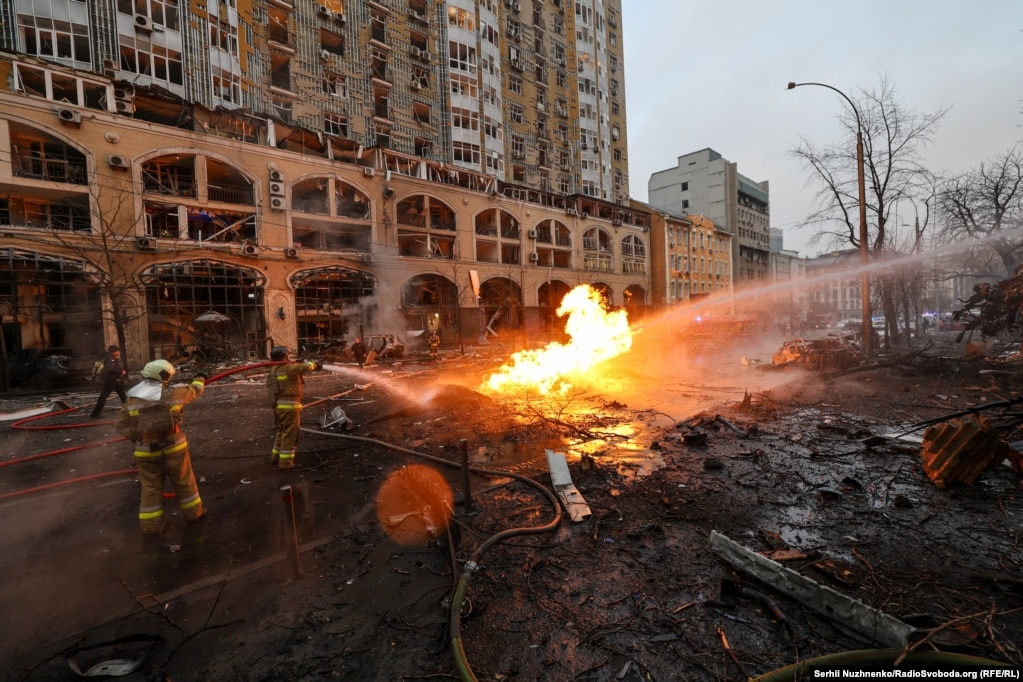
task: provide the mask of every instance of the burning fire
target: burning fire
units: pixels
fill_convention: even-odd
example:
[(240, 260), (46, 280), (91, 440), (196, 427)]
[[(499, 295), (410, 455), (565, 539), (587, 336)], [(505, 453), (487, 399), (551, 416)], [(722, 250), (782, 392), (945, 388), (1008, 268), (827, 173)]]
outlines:
[(484, 381), (480, 391), (510, 395), (533, 390), (543, 395), (555, 393), (563, 394), (571, 388), (571, 381), (583, 379), (603, 362), (627, 352), (631, 349), (634, 332), (630, 329), (625, 310), (609, 312), (602, 307), (600, 294), (587, 285), (580, 285), (569, 292), (556, 312), (559, 317), (568, 316), (565, 329), (570, 338), (568, 345), (554, 342), (539, 350), (525, 350), (513, 354), (512, 359)]

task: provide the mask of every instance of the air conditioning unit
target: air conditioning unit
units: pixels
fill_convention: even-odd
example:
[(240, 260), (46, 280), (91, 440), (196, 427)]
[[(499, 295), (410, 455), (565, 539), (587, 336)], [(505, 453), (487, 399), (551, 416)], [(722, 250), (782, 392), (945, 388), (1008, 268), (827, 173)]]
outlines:
[(423, 60), (429, 63), (432, 59), (432, 53), (431, 53), (427, 51), (423, 51), (421, 55)]
[(285, 188), (283, 183), (279, 182), (269, 182), (269, 191), (271, 196), (284, 196), (285, 192)]
[(155, 237), (147, 236), (136, 237), (136, 246), (139, 251), (156, 251), (159, 243)]
[(531, 252), (529, 258), (530, 262), (538, 262), (539, 260), (539, 254), (536, 252)]
[(129, 160), (122, 156), (112, 154), (108, 156), (108, 162), (111, 167), (120, 168), (130, 168), (131, 164)]
[(134, 114), (134, 107), (132, 101), (118, 100), (115, 103), (115, 109), (117, 113), (124, 114)]
[(269, 178), (271, 182), (284, 182), (284, 177), (282, 172), (275, 168), (270, 170)]
[(346, 15), (342, 12), (334, 12), (334, 20), (340, 23), (346, 23)]
[(270, 201), (270, 205), (271, 209), (281, 211), (285, 210), (286, 203), (284, 196), (273, 196)]
[(328, 50), (325, 49), (321, 51), (321, 60), (326, 61), (330, 61), (334, 55)]
[(528, 232), (528, 237), (531, 239), (536, 239), (538, 236), (537, 230), (531, 228)]
[(364, 263), (370, 263), (374, 260), (372, 254), (368, 253), (363, 253), (365, 254), (361, 254), (360, 260)]
[(411, 84), (411, 88), (414, 90), (419, 90), (423, 87), (422, 86), (419, 80), (412, 80)]
[(149, 32), (153, 31), (153, 23), (150, 17), (146, 16), (147, 15), (136, 14), (134, 18), (134, 22), (136, 29)]
[(521, 6), (519, 2), (514, 2), (513, 7), (514, 12), (518, 12), (521, 10)]
[(73, 109), (68, 109), (64, 108), (58, 110), (58, 116), (62, 122), (75, 124), (76, 125), (80, 125), (81, 121), (81, 116), (79, 112)]
[(258, 245), (249, 241), (245, 241), (241, 246), (241, 254), (248, 256), (258, 256), (260, 252)]
[(612, 221), (612, 225), (615, 226), (620, 226), (624, 223), (619, 219), (613, 219)]
[(581, 218), (584, 220), (589, 219), (590, 216), (589, 213), (584, 211), (583, 213), (582, 211)]
[(328, 7), (320, 5), (318, 9), (318, 13), (321, 17), (326, 18), (332, 18), (333, 13)]
[[(114, 99), (119, 100), (129, 101), (133, 99), (134, 94), (132, 89), (128, 88), (114, 88)], [(115, 67), (117, 62), (114, 62)]]
[(566, 208), (566, 212), (568, 215), (577, 216), (578, 212), (576, 208), (568, 207), (570, 208)]
[(371, 177), (375, 176), (375, 172), (373, 168), (369, 167), (365, 167), (364, 166), (363, 171), (364, 176)]
[(299, 258), (299, 250), (294, 247), (287, 247), (284, 252), (285, 256), (288, 258)]
[(422, 51), (419, 47), (413, 46), (410, 49), (410, 53), (412, 57), (417, 58), (421, 58)]

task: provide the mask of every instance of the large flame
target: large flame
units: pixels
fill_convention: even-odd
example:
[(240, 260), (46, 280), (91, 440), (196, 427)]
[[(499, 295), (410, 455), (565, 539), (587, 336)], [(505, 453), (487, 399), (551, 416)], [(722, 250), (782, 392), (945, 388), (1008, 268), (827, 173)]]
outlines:
[(565, 330), (571, 340), (566, 344), (552, 342), (542, 349), (521, 351), (513, 354), (511, 360), (485, 380), (480, 390), (486, 393), (517, 394), (533, 390), (543, 394), (563, 394), (571, 388), (571, 382), (581, 380), (602, 363), (631, 350), (633, 333), (629, 326), (626, 312), (622, 310), (607, 312), (602, 305), (600, 294), (588, 285), (580, 285), (569, 292), (556, 312), (559, 317), (568, 316)]

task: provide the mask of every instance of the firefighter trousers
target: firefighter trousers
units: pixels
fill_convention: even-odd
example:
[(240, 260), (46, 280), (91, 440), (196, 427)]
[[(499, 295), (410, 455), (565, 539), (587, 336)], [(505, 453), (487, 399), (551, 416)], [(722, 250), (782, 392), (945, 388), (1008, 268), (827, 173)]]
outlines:
[(274, 413), (277, 430), (275, 435), (271, 457), (271, 462), (280, 469), (292, 469), (295, 464), (294, 460), (300, 427), (300, 417), (301, 405), (292, 403), (277, 403)]
[(169, 441), (137, 444), (134, 453), (141, 484), (141, 496), (139, 512), (139, 520), (142, 533), (153, 534), (160, 532), (163, 519), (163, 496), (165, 480), (169, 480), (184, 518), (189, 521), (196, 521), (206, 514), (197, 486), (192, 468), (188, 443), (183, 434), (178, 434), (178, 438)]

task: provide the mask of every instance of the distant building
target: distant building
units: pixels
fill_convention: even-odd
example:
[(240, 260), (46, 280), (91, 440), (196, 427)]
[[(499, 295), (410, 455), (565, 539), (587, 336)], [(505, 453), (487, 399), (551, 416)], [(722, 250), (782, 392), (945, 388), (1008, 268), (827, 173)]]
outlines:
[(630, 206), (636, 211), (650, 211), (651, 275), (651, 303), (655, 308), (685, 305), (696, 299), (731, 293), (731, 235), (717, 228), (711, 220), (704, 215), (694, 214), (683, 217), (661, 211), (641, 202), (633, 200)]
[(775, 320), (784, 329), (792, 328), (796, 329), (807, 320), (806, 259), (800, 256), (797, 252), (784, 249), (784, 240), (783, 231), (778, 228), (771, 228), (770, 233), (771, 249), (770, 268), (771, 276), (770, 301)]
[[(808, 280), (807, 295), (807, 308), (810, 320), (827, 318), (833, 322), (845, 319), (862, 320), (862, 277), (856, 270), (861, 266), (859, 249), (845, 249), (817, 256), (806, 261), (806, 275)], [(852, 271), (849, 275), (842, 273), (847, 270)]]
[(720, 229), (731, 235), (732, 278), (737, 288), (751, 284), (765, 284), (769, 281), (770, 235), (769, 185), (767, 181), (756, 182), (738, 173), (736, 163), (730, 162), (713, 149), (708, 148), (679, 157), (677, 167), (653, 173), (648, 182), (649, 204), (676, 215), (701, 214), (713, 221)]

